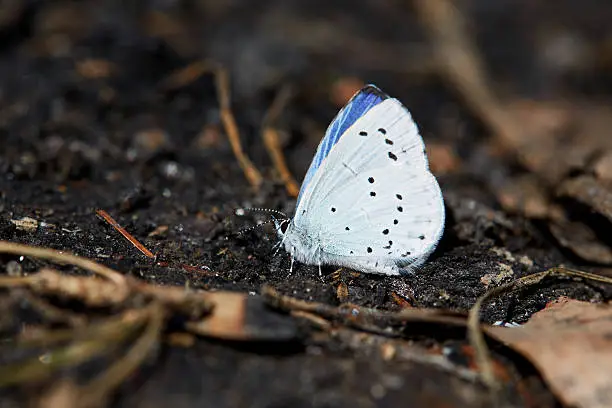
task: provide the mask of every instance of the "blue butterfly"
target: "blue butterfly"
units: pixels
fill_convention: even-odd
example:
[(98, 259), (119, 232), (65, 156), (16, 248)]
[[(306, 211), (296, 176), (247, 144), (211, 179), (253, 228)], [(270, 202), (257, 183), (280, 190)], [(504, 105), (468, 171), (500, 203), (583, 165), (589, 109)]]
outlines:
[(297, 261), (313, 265), (324, 265), (337, 265), (368, 273), (395, 275), (412, 270), (423, 263), (435, 248), (443, 232), (445, 216), (444, 203), (439, 185), (429, 169), (424, 143), (408, 110), (396, 99), (391, 98), (375, 86), (367, 85), (354, 96), (332, 121), (320, 143), (302, 184), (293, 219), (280, 222), (275, 221), (280, 243)]

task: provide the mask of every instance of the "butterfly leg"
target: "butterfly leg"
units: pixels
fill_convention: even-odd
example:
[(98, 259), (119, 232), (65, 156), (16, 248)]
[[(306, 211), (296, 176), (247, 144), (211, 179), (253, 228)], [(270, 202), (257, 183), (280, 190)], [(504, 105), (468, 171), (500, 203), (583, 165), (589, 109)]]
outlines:
[(290, 268), (288, 276), (290, 276), (292, 273), (293, 269), (294, 259), (293, 254), (291, 254), (291, 259)]
[(274, 252), (273, 256), (277, 256), (276, 255), (280, 249), (281, 248), (282, 248), (284, 242), (286, 237), (286, 235), (283, 235), (283, 237), (279, 243), (278, 242), (278, 247), (277, 247), (275, 252)]
[(282, 241), (279, 241), (274, 245), (272, 249), (274, 250), (273, 257), (275, 257), (278, 253), (281, 248)]
[(318, 256), (318, 268), (319, 276), (322, 282), (326, 282), (325, 281), (322, 274), (321, 261), (320, 251), (319, 249)]

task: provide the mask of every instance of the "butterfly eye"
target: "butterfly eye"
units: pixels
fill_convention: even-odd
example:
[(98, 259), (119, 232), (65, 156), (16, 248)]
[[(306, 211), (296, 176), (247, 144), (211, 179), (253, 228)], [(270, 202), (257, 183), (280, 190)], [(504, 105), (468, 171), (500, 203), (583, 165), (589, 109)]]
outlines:
[(288, 228), (289, 224), (289, 220), (286, 220), (280, 223), (280, 231), (284, 234), (285, 234)]

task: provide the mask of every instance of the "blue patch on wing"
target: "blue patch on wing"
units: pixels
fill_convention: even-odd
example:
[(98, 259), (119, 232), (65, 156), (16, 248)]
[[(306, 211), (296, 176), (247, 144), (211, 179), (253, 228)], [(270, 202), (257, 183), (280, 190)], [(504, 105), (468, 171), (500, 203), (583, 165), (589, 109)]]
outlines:
[(315, 155), (302, 183), (296, 206), (299, 204), (302, 195), (310, 181), (320, 166), (344, 133), (350, 127), (361, 117), (373, 107), (390, 97), (373, 85), (367, 85), (356, 94), (352, 98), (336, 116), (327, 129), (324, 137), (318, 147)]

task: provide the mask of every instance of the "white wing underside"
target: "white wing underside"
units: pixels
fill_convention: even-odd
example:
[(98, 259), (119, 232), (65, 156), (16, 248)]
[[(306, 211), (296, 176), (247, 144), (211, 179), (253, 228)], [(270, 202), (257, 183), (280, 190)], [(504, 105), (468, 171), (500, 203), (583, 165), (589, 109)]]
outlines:
[[(430, 173), (422, 139), (410, 114), (397, 99), (387, 99), (370, 110), (353, 124), (340, 139), (311, 180), (298, 207), (293, 221), (297, 231), (305, 231), (318, 245), (318, 255), (321, 263), (336, 263), (371, 272), (398, 273), (398, 267), (421, 264), (434, 249), (442, 233), (444, 225), (444, 208), (441, 193), (435, 177)], [(303, 250), (296, 247), (295, 251)]]

